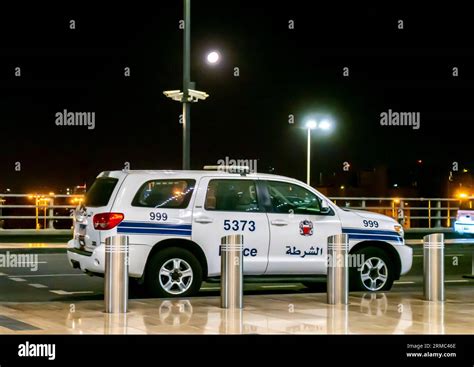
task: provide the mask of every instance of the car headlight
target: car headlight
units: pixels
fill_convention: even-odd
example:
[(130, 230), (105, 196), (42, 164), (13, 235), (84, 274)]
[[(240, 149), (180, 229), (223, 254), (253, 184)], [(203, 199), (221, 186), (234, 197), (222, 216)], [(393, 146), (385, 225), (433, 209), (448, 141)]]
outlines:
[(397, 224), (398, 225), (394, 225), (394, 229), (396, 232), (402, 236), (404, 235), (403, 227), (402, 226)]

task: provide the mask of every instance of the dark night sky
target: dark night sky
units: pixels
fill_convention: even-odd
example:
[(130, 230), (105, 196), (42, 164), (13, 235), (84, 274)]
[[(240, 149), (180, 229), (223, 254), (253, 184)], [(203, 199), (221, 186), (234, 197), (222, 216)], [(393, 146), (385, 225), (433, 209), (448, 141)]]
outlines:
[[(423, 159), (429, 172), (447, 176), (452, 161), (469, 166), (471, 159), (472, 93), (474, 85), (471, 11), (457, 7), (408, 10), (397, 7), (383, 8), (309, 6), (307, 1), (192, 1), (192, 77), (198, 89), (207, 91), (211, 98), (192, 106), (192, 165), (196, 170), (225, 157), (259, 159), (259, 170), (272, 166), (276, 173), (305, 179), (306, 132), (299, 128), (307, 114), (316, 111), (331, 113), (337, 124), (334, 134), (313, 138), (314, 170), (328, 172), (341, 170), (343, 161), (349, 161), (355, 169), (371, 168), (378, 164), (386, 165), (402, 180), (417, 159)], [(131, 162), (131, 169), (159, 168), (179, 168), (181, 163), (181, 125), (177, 122), (182, 106), (167, 99), (161, 91), (182, 88), (182, 31), (177, 27), (182, 15), (182, 1), (160, 1), (155, 8), (139, 5), (100, 10), (94, 7), (39, 9), (3, 11), (0, 16), (0, 147), (0, 191), (11, 186), (18, 192), (45, 187), (54, 189), (89, 182), (102, 170), (121, 169), (125, 161)], [(380, 113), (390, 108), (395, 111), (421, 112), (421, 128), (380, 126)], [(96, 112), (96, 128), (56, 126), (54, 114), (63, 110)], [(224, 62), (211, 68), (204, 62), (206, 50), (220, 49)], [(350, 66), (350, 78), (342, 77), (343, 66)], [(296, 125), (288, 125), (288, 114), (295, 114)], [(451, 75), (453, 66), (459, 67), (460, 76), (455, 78)], [(21, 78), (13, 76), (16, 65), (22, 68)], [(123, 77), (125, 66), (131, 67), (131, 78)], [(397, 19), (404, 19), (404, 30), (397, 30)], [(76, 20), (76, 30), (69, 30), (69, 19)], [(233, 77), (233, 67), (240, 67), (240, 77)], [(289, 19), (295, 20), (295, 30), (288, 30)], [(22, 170), (15, 173), (14, 164), (21, 161)]]

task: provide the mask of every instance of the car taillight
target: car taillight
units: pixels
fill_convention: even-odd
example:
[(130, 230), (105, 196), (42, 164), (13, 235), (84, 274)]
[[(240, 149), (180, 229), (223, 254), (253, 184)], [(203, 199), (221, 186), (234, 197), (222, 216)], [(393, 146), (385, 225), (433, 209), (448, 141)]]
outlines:
[(94, 214), (93, 220), (94, 228), (98, 230), (109, 230), (113, 228), (119, 224), (124, 218), (124, 214), (120, 213), (100, 213), (95, 215)]

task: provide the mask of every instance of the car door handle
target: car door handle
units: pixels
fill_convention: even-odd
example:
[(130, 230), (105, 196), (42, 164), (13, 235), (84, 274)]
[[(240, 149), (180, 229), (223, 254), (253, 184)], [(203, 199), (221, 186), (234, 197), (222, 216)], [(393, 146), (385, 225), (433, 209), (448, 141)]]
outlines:
[(280, 219), (276, 219), (276, 220), (271, 221), (271, 224), (277, 226), (285, 226), (289, 224), (288, 221)]
[(205, 224), (214, 222), (213, 221), (213, 219), (208, 217), (197, 217), (199, 218), (195, 218), (195, 222)]

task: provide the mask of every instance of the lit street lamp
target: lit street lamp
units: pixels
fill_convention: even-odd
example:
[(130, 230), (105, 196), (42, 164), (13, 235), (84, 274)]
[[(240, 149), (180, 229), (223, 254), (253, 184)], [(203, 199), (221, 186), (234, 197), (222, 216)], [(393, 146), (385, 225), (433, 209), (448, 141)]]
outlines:
[(310, 185), (310, 169), (311, 147), (311, 130), (315, 130), (318, 129), (322, 130), (327, 131), (331, 129), (332, 125), (330, 120), (326, 119), (320, 120), (322, 121), (318, 123), (316, 120), (312, 119), (306, 122), (305, 126), (307, 130), (307, 184)]

